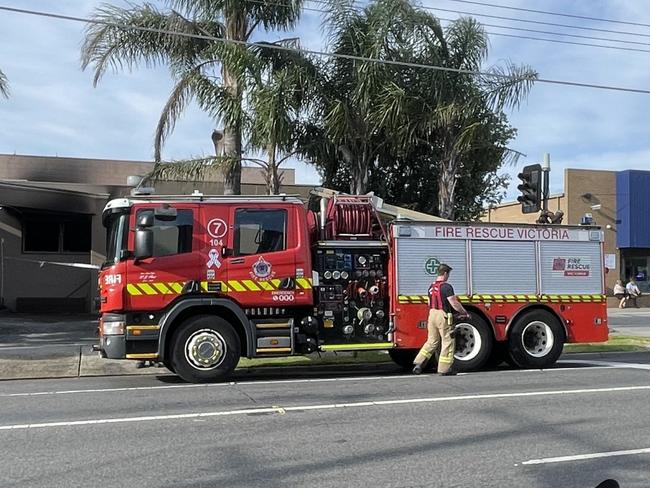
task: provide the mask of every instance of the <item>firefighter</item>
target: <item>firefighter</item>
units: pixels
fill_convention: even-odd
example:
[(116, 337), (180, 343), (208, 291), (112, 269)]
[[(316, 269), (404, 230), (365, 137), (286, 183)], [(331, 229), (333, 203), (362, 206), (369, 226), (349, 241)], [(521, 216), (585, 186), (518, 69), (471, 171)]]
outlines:
[(431, 285), (428, 292), (430, 309), (427, 324), (427, 340), (414, 360), (413, 374), (420, 374), (433, 354), (440, 349), (437, 372), (441, 375), (448, 376), (456, 374), (453, 367), (455, 344), (453, 333), (454, 326), (453, 319), (453, 310), (457, 310), (459, 318), (469, 317), (469, 315), (457, 298), (451, 285), (447, 283), (452, 268), (445, 264), (440, 264), (437, 271), (438, 277)]

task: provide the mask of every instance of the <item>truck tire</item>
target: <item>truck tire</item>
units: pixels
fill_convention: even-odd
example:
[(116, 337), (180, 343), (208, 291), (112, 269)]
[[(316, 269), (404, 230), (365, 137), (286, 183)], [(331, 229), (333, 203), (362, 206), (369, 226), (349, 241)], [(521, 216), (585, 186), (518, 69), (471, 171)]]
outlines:
[(387, 352), (389, 352), (390, 359), (399, 366), (406, 370), (411, 370), (414, 366), (413, 361), (418, 353), (418, 350), (414, 349), (391, 349)]
[(174, 335), (171, 350), (171, 365), (175, 373), (185, 381), (195, 383), (214, 382), (224, 379), (230, 375), (235, 368), (240, 358), (240, 339), (230, 323), (221, 318), (213, 315), (200, 315), (189, 318), (181, 324)]
[(456, 347), (454, 364), (457, 371), (461, 372), (478, 370), (485, 366), (491, 355), (494, 341), (492, 330), (486, 321), (477, 314), (470, 312), (470, 320), (461, 320), (455, 327), (455, 335)]
[(494, 341), (492, 352), (486, 363), (486, 368), (496, 368), (500, 366), (503, 362), (507, 362), (509, 359), (508, 347), (508, 343), (504, 341), (500, 342)]
[(509, 334), (509, 350), (510, 356), (515, 365), (521, 368), (544, 368), (550, 366), (556, 362), (562, 352), (565, 339), (565, 332), (559, 320), (552, 314), (544, 310), (533, 310), (520, 316), (511, 327)]

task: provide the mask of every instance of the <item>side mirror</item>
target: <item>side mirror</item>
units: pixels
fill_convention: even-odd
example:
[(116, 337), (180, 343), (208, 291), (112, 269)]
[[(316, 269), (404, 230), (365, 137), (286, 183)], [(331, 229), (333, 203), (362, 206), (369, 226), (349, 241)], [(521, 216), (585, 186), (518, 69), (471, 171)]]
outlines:
[(140, 215), (137, 222), (137, 227), (140, 228), (149, 228), (153, 226), (154, 224), (154, 215), (151, 213), (147, 212)]
[(135, 245), (134, 256), (136, 260), (145, 259), (153, 256), (154, 240), (154, 235), (152, 230), (147, 228), (140, 228), (136, 230), (135, 237)]

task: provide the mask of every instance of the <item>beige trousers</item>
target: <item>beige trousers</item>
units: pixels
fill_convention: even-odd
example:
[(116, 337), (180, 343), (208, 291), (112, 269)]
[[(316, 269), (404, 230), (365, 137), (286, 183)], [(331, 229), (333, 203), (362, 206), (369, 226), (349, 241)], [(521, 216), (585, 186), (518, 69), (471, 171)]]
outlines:
[(453, 321), (450, 315), (441, 310), (431, 309), (429, 312), (427, 324), (427, 340), (414, 360), (414, 364), (424, 367), (427, 361), (431, 359), (433, 353), (440, 351), (438, 363), (438, 373), (444, 373), (449, 371), (453, 365), (455, 346), (455, 340), (450, 336), (453, 329)]

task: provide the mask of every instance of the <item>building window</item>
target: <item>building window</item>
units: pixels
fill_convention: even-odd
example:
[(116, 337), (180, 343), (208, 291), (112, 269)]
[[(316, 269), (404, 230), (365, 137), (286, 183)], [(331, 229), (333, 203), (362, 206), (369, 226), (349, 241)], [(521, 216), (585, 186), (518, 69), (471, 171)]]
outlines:
[(23, 251), (27, 253), (88, 253), (91, 248), (91, 215), (49, 213), (29, 213), (24, 216), (23, 227)]
[(243, 256), (281, 251), (286, 249), (286, 232), (287, 212), (283, 209), (273, 210), (237, 209), (235, 216), (235, 256)]
[[(153, 257), (160, 257), (192, 252), (193, 214), (192, 210), (185, 209), (178, 210), (175, 218), (159, 218), (154, 216), (154, 224), (151, 228), (154, 235), (154, 246)], [(154, 209), (142, 209), (137, 212), (137, 221), (141, 216), (154, 213)]]
[(649, 274), (650, 266), (650, 249), (622, 249), (622, 266), (623, 274), (621, 277), (625, 284), (631, 279), (635, 280), (640, 290), (644, 293), (650, 293), (650, 278)]

